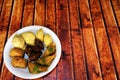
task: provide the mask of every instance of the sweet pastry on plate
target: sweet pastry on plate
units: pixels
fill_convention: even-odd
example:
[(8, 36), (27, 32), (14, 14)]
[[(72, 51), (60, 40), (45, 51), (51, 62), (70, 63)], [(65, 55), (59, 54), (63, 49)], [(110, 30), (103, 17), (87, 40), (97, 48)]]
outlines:
[(19, 48), (24, 50), (25, 46), (25, 41), (24, 40), (20, 35), (16, 34), (15, 34), (14, 38), (13, 36), (12, 44), (14, 47)]
[(50, 66), (50, 65), (56, 56), (56, 54), (52, 54), (52, 55), (42, 58), (39, 59), (35, 62), (38, 63), (39, 65), (46, 66)]
[(14, 57), (23, 57), (24, 55), (24, 51), (20, 49), (16, 48), (12, 48), (10, 51), (10, 52), (9, 56), (13, 58)]
[(43, 41), (44, 35), (44, 33), (42, 29), (39, 29), (36, 33), (36, 38), (42, 41)]
[(52, 41), (52, 38), (49, 34), (45, 34), (44, 39), (44, 43), (47, 48), (48, 46), (48, 44), (49, 46)]
[(32, 74), (36, 74), (42, 72), (47, 71), (47, 67), (45, 66), (41, 66), (35, 63), (29, 62), (28, 63), (28, 68), (30, 73)]
[(21, 35), (25, 41), (26, 43), (26, 44), (30, 45), (34, 45), (35, 43), (35, 34), (33, 32), (29, 31), (27, 32), (25, 32), (21, 34)]
[(56, 51), (56, 45), (53, 41), (46, 49), (43, 55), (41, 56), (44, 57), (45, 57), (55, 53)]
[(11, 63), (13, 67), (20, 68), (26, 68), (27, 66), (27, 60), (21, 57), (14, 57), (13, 56), (12, 61)]

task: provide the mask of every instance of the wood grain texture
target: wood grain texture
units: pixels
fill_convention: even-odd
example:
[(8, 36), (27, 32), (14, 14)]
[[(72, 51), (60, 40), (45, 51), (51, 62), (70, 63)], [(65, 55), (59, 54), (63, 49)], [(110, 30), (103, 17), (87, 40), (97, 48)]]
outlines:
[(45, 24), (45, 0), (36, 0), (35, 9), (35, 18), (34, 23), (35, 25), (39, 25), (44, 26)]
[(73, 72), (73, 68), (72, 64), (73, 66), (72, 57), (71, 45), (70, 32), (69, 18), (68, 11), (68, 4), (67, 0), (56, 0), (56, 19), (57, 23), (56, 24), (57, 28), (58, 36), (60, 39), (62, 46), (62, 55), (57, 68), (57, 79), (60, 80), (72, 80), (74, 79)]
[[(119, 70), (120, 65), (117, 63), (120, 63), (119, 59), (120, 55), (120, 53), (117, 52), (120, 52), (119, 48), (120, 46), (118, 41), (120, 36), (119, 31), (117, 27), (117, 25), (115, 21), (111, 21), (114, 19), (113, 13), (112, 13), (110, 8), (111, 8), (110, 2), (108, 1), (106, 1), (102, 0), (104, 1), (101, 0), (101, 4), (102, 6), (106, 6), (109, 8), (106, 10), (107, 12), (110, 11), (109, 13), (109, 16), (107, 16), (111, 18), (108, 19), (108, 18), (104, 18), (106, 26), (107, 32), (108, 32), (108, 36), (110, 41), (110, 43), (112, 50), (113, 59), (115, 62), (116, 66), (114, 67), (118, 70), (116, 71), (118, 75), (117, 77), (120, 79), (120, 68)], [(107, 13), (103, 13), (104, 17), (106, 15), (108, 15)], [(103, 8), (102, 9), (104, 12)], [(110, 19), (112, 20), (109, 20)], [(112, 22), (109, 22), (110, 21)]]
[(56, 7), (55, 2), (56, 4), (55, 0), (47, 0), (46, 3), (46, 17), (45, 26), (51, 29), (55, 32), (56, 32), (56, 21), (55, 16), (56, 18), (55, 11)]
[(108, 28), (114, 27), (118, 27), (116, 25), (116, 23), (113, 12), (110, 2), (110, 0), (100, 0), (101, 7), (103, 12), (104, 20), (105, 18), (105, 23), (109, 23), (107, 24), (106, 24)]
[[(95, 30), (96, 40), (97, 42), (99, 55), (101, 64), (102, 74), (103, 79), (106, 79), (104, 80), (109, 79), (116, 80), (116, 76), (114, 67), (114, 63), (113, 62), (111, 53), (110, 49), (109, 45), (110, 47), (108, 40), (108, 38), (106, 32), (105, 27), (102, 16), (102, 13), (100, 9), (100, 5), (98, 0), (92, 0), (90, 1), (91, 11), (93, 23)], [(101, 25), (98, 25), (99, 24)]]
[(75, 80), (86, 80), (87, 78), (86, 73), (85, 58), (84, 52), (83, 45), (82, 35), (80, 27), (79, 15), (78, 11), (79, 12), (78, 8), (78, 4), (77, 1), (71, 0), (69, 0), (69, 4), (70, 14), (69, 13), (70, 17), (71, 31), (72, 44), (70, 45), (72, 45), (73, 53), (73, 60), (74, 64), (73, 62), (74, 66), (73, 64), (74, 70), (74, 74)]
[(98, 56), (98, 55), (95, 42), (93, 29), (85, 28), (83, 28), (83, 32), (84, 44), (85, 51), (87, 63), (88, 77), (89, 80), (101, 80), (102, 79), (100, 67)]
[(92, 22), (94, 26), (94, 28), (104, 28), (103, 19), (101, 10), (99, 2), (99, 0), (94, 1), (96, 0), (89, 0), (89, 3), (91, 8), (91, 12), (92, 20), (94, 22)]
[[(5, 80), (9, 79), (9, 80), (13, 78), (13, 76), (8, 70), (7, 68), (6, 70), (6, 67), (3, 62), (2, 57), (3, 59), (3, 54), (4, 48), (3, 50), (4, 46), (7, 36), (7, 31), (9, 23), (10, 14), (12, 7), (12, 0), (7, 1), (9, 0), (4, 0), (3, 8), (0, 16), (0, 45), (1, 43), (0, 50), (0, 66), (1, 70), (0, 68), (1, 71), (0, 72), (3, 74), (0, 74), (1, 79), (7, 79)], [(7, 76), (9, 77), (4, 77)]]
[(109, 44), (107, 39), (109, 38), (107, 36), (104, 28), (96, 28), (95, 30), (96, 38), (98, 46), (98, 50), (100, 58), (102, 73), (103, 79), (106, 79), (104, 80), (109, 79), (116, 80), (117, 79), (116, 75), (113, 61), (110, 49)]
[(3, 0), (0, 0), (0, 12), (1, 14), (2, 6)]
[[(45, 26), (46, 27), (50, 29), (54, 32), (56, 33), (57, 32), (56, 29), (56, 25), (55, 21), (56, 23), (55, 18), (55, 0), (46, 0), (46, 4), (47, 2), (46, 7), (46, 13)], [(44, 80), (50, 80), (48, 79), (55, 80), (56, 80), (57, 76), (56, 73), (57, 75), (56, 71), (56, 67), (54, 70), (49, 73), (49, 74), (44, 77)]]
[(120, 58), (119, 60), (120, 56), (120, 44), (119, 39), (120, 41), (120, 36), (119, 32), (117, 28), (108, 28), (108, 33), (111, 45), (112, 50), (115, 63), (116, 66), (115, 66), (117, 69), (117, 71), (116, 71), (118, 75), (118, 79), (120, 79)]
[(89, 7), (88, 0), (78, 0), (79, 3), (80, 13), (82, 21), (81, 25), (82, 24), (83, 25), (82, 28), (91, 28), (92, 26), (90, 25), (92, 25), (91, 21), (92, 23), (90, 15), (90, 9), (89, 11), (90, 8)]
[[(99, 61), (97, 50), (96, 45), (94, 33), (93, 28), (92, 22), (91, 18), (89, 5), (87, 0), (79, 0), (79, 4), (80, 12), (82, 23), (82, 30), (83, 34), (84, 46), (85, 53), (87, 64), (86, 62), (87, 67), (88, 79), (91, 80), (100, 80), (102, 79), (100, 66)], [(85, 7), (85, 11), (84, 9)]]
[(25, 0), (24, 10), (23, 15), (22, 23), (22, 27), (28, 26), (33, 24), (34, 22), (33, 15), (34, 17), (33, 13), (34, 15), (34, 2), (36, 1), (32, 0)]
[(13, 33), (19, 29), (20, 29), (21, 19), (22, 21), (22, 12), (24, 0), (15, 0), (14, 3), (12, 12), (11, 19), (10, 23), (8, 36), (10, 37)]
[(116, 16), (119, 27), (120, 29), (120, 0), (111, 0), (111, 2), (113, 6), (114, 11)]
[[(13, 6), (13, 8), (11, 18), (9, 29), (8, 36), (9, 37), (16, 31), (20, 28), (20, 25), (22, 12), (23, 0), (15, 0)], [(7, 68), (4, 68), (5, 66), (3, 67), (3, 71), (8, 71)], [(7, 75), (2, 76), (5, 77)], [(6, 74), (6, 72), (3, 73)], [(9, 75), (8, 74), (8, 76), (9, 76)]]

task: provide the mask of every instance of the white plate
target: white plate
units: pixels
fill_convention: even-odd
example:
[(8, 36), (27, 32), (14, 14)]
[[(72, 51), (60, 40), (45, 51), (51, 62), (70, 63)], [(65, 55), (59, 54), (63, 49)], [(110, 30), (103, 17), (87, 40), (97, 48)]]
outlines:
[[(21, 29), (15, 32), (8, 40), (5, 46), (4, 51), (4, 61), (6, 66), (10, 72), (17, 76), (21, 78), (27, 79), (31, 79), (38, 78), (42, 77), (46, 75), (54, 69), (58, 63), (60, 59), (61, 55), (61, 44), (59, 39), (55, 33), (49, 29), (45, 27), (41, 26), (28, 26), (26, 27)], [(56, 44), (56, 56), (52, 63), (49, 67), (47, 71), (46, 72), (42, 72), (37, 74), (30, 74), (28, 70), (28, 68), (24, 69), (18, 68), (14, 68), (11, 64), (11, 58), (9, 57), (9, 53), (11, 49), (12, 48), (13, 48), (12, 44), (12, 40), (15, 34), (20, 34), (27, 31), (31, 31), (35, 33), (36, 33), (38, 29), (39, 29), (42, 28), (45, 34), (46, 33), (47, 33), (51, 35), (53, 40)]]

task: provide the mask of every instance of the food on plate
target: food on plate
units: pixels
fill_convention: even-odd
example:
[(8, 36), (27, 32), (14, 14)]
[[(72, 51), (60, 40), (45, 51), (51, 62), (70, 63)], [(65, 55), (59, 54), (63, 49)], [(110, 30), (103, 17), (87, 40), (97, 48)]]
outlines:
[(26, 68), (27, 66), (27, 60), (21, 57), (14, 57), (13, 56), (12, 61), (11, 63), (13, 67), (20, 68)]
[(41, 56), (44, 57), (45, 57), (55, 53), (56, 51), (56, 46), (54, 42), (52, 42), (47, 48), (43, 55)]
[(9, 56), (13, 58), (14, 57), (18, 56), (19, 57), (23, 57), (24, 53), (24, 51), (18, 48), (12, 48), (10, 51), (10, 52)]
[(43, 53), (40, 51), (41, 52), (34, 53), (34, 52), (30, 54), (29, 59), (31, 61), (37, 60), (41, 55)]
[(42, 52), (43, 49), (44, 51), (44, 45), (40, 40), (36, 39), (35, 40), (35, 45), (34, 46), (28, 45), (26, 47), (25, 51), (28, 56), (30, 61), (36, 60), (37, 59), (41, 56)]
[(33, 32), (27, 31), (29, 32), (25, 32), (21, 34), (21, 35), (25, 41), (26, 43), (26, 44), (30, 45), (34, 45), (35, 43), (35, 34)]
[(44, 35), (44, 33), (42, 29), (39, 29), (36, 33), (36, 38), (42, 41), (43, 41)]
[(49, 46), (52, 41), (52, 38), (49, 34), (45, 34), (44, 39), (44, 43), (47, 48), (48, 46), (48, 44)]
[(32, 74), (36, 74), (42, 72), (47, 71), (47, 67), (45, 66), (41, 66), (35, 63), (29, 62), (28, 63), (28, 68), (30, 73)]
[(25, 45), (25, 41), (24, 40), (20, 35), (16, 34), (13, 38), (12, 41), (12, 45), (17, 48), (23, 49), (24, 51)]
[(56, 56), (56, 54), (52, 54), (52, 55), (42, 58), (41, 58), (36, 61), (35, 62), (41, 65), (46, 66), (50, 66), (50, 65)]
[[(52, 38), (47, 32), (44, 37), (44, 33), (42, 29), (39, 29), (36, 33), (35, 35), (34, 33), (29, 31), (19, 34), (19, 35), (17, 34), (14, 36), (12, 41), (13, 47), (10, 51), (9, 55), (12, 59), (11, 63), (13, 67), (20, 68), (24, 68), (28, 67), (29, 72), (32, 74), (36, 74), (42, 72), (47, 71), (48, 67), (49, 67), (56, 56), (56, 45), (52, 40)], [(28, 55), (28, 57), (29, 58), (25, 59), (24, 55), (25, 53), (27, 57)]]
[(35, 39), (35, 45), (41, 49), (42, 50), (44, 50), (44, 45), (42, 41), (38, 39)]

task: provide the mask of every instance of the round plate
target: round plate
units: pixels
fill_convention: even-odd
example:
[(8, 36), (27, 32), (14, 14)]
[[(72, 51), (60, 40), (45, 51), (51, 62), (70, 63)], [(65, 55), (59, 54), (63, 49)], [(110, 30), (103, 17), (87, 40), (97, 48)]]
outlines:
[[(17, 76), (21, 78), (28, 79), (40, 78), (41, 77), (46, 75), (54, 69), (58, 63), (60, 59), (61, 55), (61, 44), (59, 39), (55, 33), (49, 29), (45, 27), (41, 26), (28, 26), (26, 27), (21, 29), (17, 31), (10, 37), (6, 43), (4, 50), (4, 61), (6, 66), (10, 72)], [(12, 40), (15, 34), (20, 34), (24, 32), (31, 31), (35, 33), (40, 29), (41, 28), (42, 28), (44, 32), (45, 33), (46, 33), (50, 34), (53, 40), (54, 43), (55, 41), (56, 45), (56, 57), (55, 58), (49, 67), (47, 71), (36, 74), (30, 74), (28, 70), (28, 68), (23, 69), (21, 68), (16, 68), (11, 65), (11, 56), (10, 58), (9, 53), (11, 49), (12, 48), (13, 48), (12, 44)]]

